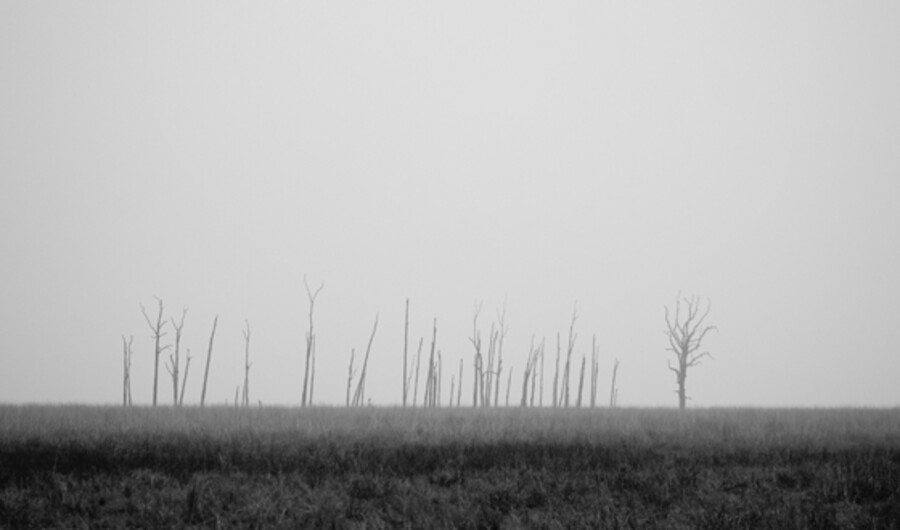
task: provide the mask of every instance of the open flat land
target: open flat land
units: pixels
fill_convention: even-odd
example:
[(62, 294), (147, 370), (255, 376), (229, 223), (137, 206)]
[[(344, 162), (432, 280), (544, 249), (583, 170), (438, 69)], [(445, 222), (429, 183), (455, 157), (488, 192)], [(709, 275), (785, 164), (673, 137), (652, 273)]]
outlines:
[(0, 528), (157, 528), (161, 527), (280, 528), (900, 528), (900, 409), (711, 409), (703, 410), (619, 409), (614, 410), (327, 408), (129, 408), (70, 406), (0, 406)]

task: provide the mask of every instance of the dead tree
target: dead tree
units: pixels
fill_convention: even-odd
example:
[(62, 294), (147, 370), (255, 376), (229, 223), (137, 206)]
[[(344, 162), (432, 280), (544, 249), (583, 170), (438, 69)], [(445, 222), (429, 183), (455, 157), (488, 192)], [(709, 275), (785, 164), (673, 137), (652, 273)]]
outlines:
[(202, 387), (200, 405), (202, 407), (204, 406), (207, 387), (209, 370), (213, 348), (214, 337), (216, 332), (218, 316), (216, 315), (213, 322), (212, 329), (209, 341), (208, 350)]
[(154, 376), (153, 385), (152, 404), (155, 408), (157, 404), (158, 380), (158, 369), (160, 353), (169, 347), (169, 345), (161, 346), (160, 343), (162, 337), (166, 335), (162, 330), (165, 324), (163, 320), (163, 302), (159, 297), (155, 297), (158, 303), (158, 313), (155, 325), (150, 319), (143, 304), (140, 305), (143, 315), (152, 332), (155, 343), (154, 350)]
[(371, 348), (377, 328), (378, 322), (378, 314), (376, 316), (373, 328), (367, 347), (366, 352), (354, 395), (353, 402), (353, 406), (361, 406), (365, 398), (365, 386), (367, 370), (367, 366), (370, 354)]
[(437, 388), (438, 380), (436, 372), (438, 367), (435, 363), (436, 331), (437, 329), (435, 317), (433, 325), (433, 339), (431, 345), (429, 360), (429, 367), (426, 381), (425, 398), (425, 407), (434, 407), (438, 402), (438, 390)]
[(545, 343), (546, 337), (542, 338), (541, 351), (540, 385), (540, 389), (539, 406), (543, 408), (544, 384), (544, 378), (545, 356)]
[(351, 403), (350, 402), (350, 396), (352, 384), (353, 379), (355, 375), (355, 371), (353, 367), (355, 355), (355, 349), (351, 349), (351, 353), (348, 370), (347, 386), (346, 391), (346, 406), (349, 407)]
[(513, 367), (510, 367), (508, 375), (507, 386), (505, 402), (505, 406), (508, 407), (509, 405), (509, 401), (511, 382), (513, 370)]
[[(687, 397), (686, 393), (685, 382), (689, 368), (699, 365), (701, 360), (705, 357), (713, 358), (709, 352), (697, 352), (701, 347), (702, 342), (708, 332), (718, 329), (714, 326), (705, 325), (704, 322), (711, 309), (711, 303), (707, 300), (707, 309), (700, 315), (701, 303), (699, 297), (683, 298), (679, 294), (676, 303), (674, 319), (670, 318), (669, 308), (665, 306), (665, 320), (667, 328), (664, 332), (668, 339), (670, 346), (666, 350), (675, 353), (677, 366), (669, 362), (668, 367), (676, 376), (679, 409), (685, 409)], [(686, 306), (686, 314), (682, 316), (681, 307), (682, 300)]]
[(133, 350), (132, 348), (133, 336), (129, 337), (126, 341), (125, 335), (122, 336), (123, 346), (123, 407), (132, 406), (131, 380), (130, 375), (131, 369)]
[(615, 408), (617, 399), (618, 390), (616, 386), (616, 381), (619, 364), (619, 360), (615, 358), (612, 372), (612, 376), (610, 396), (610, 408)]
[(416, 359), (415, 379), (414, 390), (413, 403), (413, 407), (416, 407), (417, 403), (418, 388), (419, 384), (420, 367), (421, 353), (423, 345), (424, 337), (420, 337), (420, 341), (419, 341)]
[(406, 300), (405, 312), (404, 339), (403, 359), (402, 404), (406, 408), (410, 381), (407, 374), (408, 368), (408, 341), (409, 319), (409, 297)]
[(576, 407), (581, 409), (582, 403), (582, 396), (584, 381), (585, 372), (586, 364), (586, 357), (584, 354), (582, 357), (578, 390), (576, 401)]
[(179, 399), (179, 406), (183, 406), (184, 395), (185, 393), (186, 383), (188, 375), (190, 363), (192, 358), (190, 354), (190, 347), (186, 351), (185, 368), (182, 379), (180, 394)]
[(462, 385), (463, 371), (463, 358), (460, 359), (459, 367), (458, 382), (456, 399), (457, 407), (461, 406)]
[(473, 334), (470, 338), (475, 350), (475, 355), (473, 361), (473, 400), (472, 404), (473, 408), (479, 406), (479, 396), (484, 396), (481, 387), (483, 386), (482, 373), (482, 355), (481, 351), (482, 345), (481, 335), (477, 323), (478, 317), (481, 310), (481, 304), (476, 304), (475, 314), (473, 320)]
[(563, 383), (564, 389), (565, 407), (569, 407), (570, 401), (570, 386), (571, 364), (571, 357), (574, 349), (575, 341), (578, 335), (574, 333), (574, 328), (577, 317), (577, 303), (574, 308), (571, 322), (569, 330), (566, 359)]
[(174, 318), (170, 319), (172, 325), (175, 330), (175, 341), (174, 350), (170, 355), (166, 365), (166, 369), (172, 378), (173, 388), (173, 403), (176, 407), (179, 403), (179, 387), (180, 357), (180, 345), (183, 327), (187, 309), (183, 307), (183, 311), (180, 323), (176, 322)]
[(248, 407), (250, 406), (249, 376), (250, 369), (252, 365), (249, 360), (250, 342), (250, 328), (249, 321), (245, 320), (246, 328), (243, 334), (245, 342), (245, 348), (244, 379), (242, 399), (243, 406)]
[(504, 339), (508, 332), (509, 328), (506, 322), (506, 306), (504, 302), (502, 312), (498, 312), (498, 323), (499, 327), (498, 331), (497, 356), (496, 379), (497, 383), (494, 396), (494, 404), (496, 407), (499, 403), (498, 399), (499, 395), (500, 380), (502, 372), (502, 356)]
[(593, 408), (596, 406), (596, 401), (598, 386), (598, 380), (599, 370), (598, 359), (599, 353), (596, 344), (596, 334), (594, 334), (592, 338), (591, 376), (590, 383), (590, 407)]
[(304, 284), (308, 298), (309, 304), (309, 325), (306, 337), (306, 348), (304, 378), (303, 383), (301, 405), (304, 407), (312, 404), (311, 378), (314, 377), (314, 372), (311, 372), (311, 361), (315, 354), (315, 336), (313, 320), (314, 306), (317, 297), (325, 285), (323, 281), (313, 293), (310, 288), (304, 275)]
[(556, 358), (554, 379), (553, 388), (553, 407), (555, 408), (559, 406), (558, 394), (559, 386), (559, 367), (561, 352), (560, 334), (557, 332), (557, 354)]

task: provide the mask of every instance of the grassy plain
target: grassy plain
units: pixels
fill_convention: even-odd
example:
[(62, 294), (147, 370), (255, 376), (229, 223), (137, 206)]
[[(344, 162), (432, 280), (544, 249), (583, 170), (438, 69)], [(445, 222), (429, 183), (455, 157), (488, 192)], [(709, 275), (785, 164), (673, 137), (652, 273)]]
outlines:
[(156, 528), (160, 527), (421, 528), (900, 528), (900, 409), (709, 409), (703, 410), (621, 409), (616, 410), (327, 408), (298, 409), (288, 408), (149, 408), (2, 406), (0, 410), (0, 527)]

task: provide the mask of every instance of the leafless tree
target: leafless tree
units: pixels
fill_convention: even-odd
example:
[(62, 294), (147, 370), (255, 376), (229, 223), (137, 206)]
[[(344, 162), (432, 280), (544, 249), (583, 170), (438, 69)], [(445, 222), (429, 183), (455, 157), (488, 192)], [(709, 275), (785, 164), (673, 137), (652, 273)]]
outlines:
[(186, 351), (185, 368), (182, 379), (179, 400), (179, 406), (183, 406), (184, 395), (185, 393), (186, 383), (188, 375), (190, 363), (192, 359), (190, 352), (190, 347)]
[(437, 374), (438, 367), (435, 361), (436, 334), (437, 330), (436, 321), (435, 317), (433, 327), (433, 338), (430, 351), (428, 372), (426, 381), (425, 398), (424, 406), (429, 407), (434, 407), (438, 402), (438, 390), (437, 386), (439, 381)]
[(304, 275), (304, 284), (308, 298), (309, 304), (309, 325), (306, 337), (306, 349), (304, 378), (303, 382), (301, 406), (305, 407), (312, 404), (312, 393), (309, 387), (311, 384), (310, 380), (314, 374), (311, 371), (311, 363), (315, 353), (315, 336), (313, 320), (314, 306), (317, 297), (324, 286), (324, 282), (313, 292), (310, 288)]
[(205, 404), (205, 399), (207, 388), (209, 370), (213, 348), (214, 338), (217, 326), (218, 315), (215, 316), (209, 341), (202, 388), (201, 395), (200, 405), (202, 408)]
[[(684, 409), (688, 398), (686, 394), (685, 382), (689, 368), (699, 365), (701, 360), (705, 357), (713, 358), (709, 352), (699, 352), (703, 340), (708, 332), (718, 329), (714, 326), (704, 325), (705, 320), (711, 310), (711, 304), (708, 300), (706, 310), (701, 314), (701, 302), (699, 297), (682, 298), (680, 294), (676, 297), (675, 318), (670, 318), (669, 308), (665, 306), (665, 320), (667, 328), (664, 332), (668, 339), (670, 347), (666, 350), (675, 353), (677, 365), (673, 367), (670, 361), (668, 367), (676, 376), (679, 409)], [(682, 315), (681, 306), (682, 301), (686, 306), (686, 312)]]
[(349, 407), (351, 403), (350, 400), (350, 396), (352, 384), (353, 379), (355, 375), (355, 371), (353, 366), (354, 362), (355, 354), (355, 349), (351, 349), (351, 353), (348, 370), (347, 386), (346, 391), (346, 406)]
[(463, 360), (461, 357), (460, 360), (459, 365), (458, 382), (456, 398), (456, 406), (461, 407), (462, 384), (463, 372)]
[(561, 334), (557, 333), (557, 353), (556, 358), (554, 378), (553, 387), (553, 407), (555, 408), (559, 406), (559, 371), (561, 352), (561, 348), (560, 335)]
[(506, 303), (504, 302), (502, 311), (498, 312), (498, 328), (497, 333), (498, 337), (497, 346), (497, 350), (496, 379), (497, 383), (495, 388), (494, 401), (496, 407), (499, 403), (499, 396), (500, 380), (502, 372), (502, 358), (504, 339), (508, 332), (509, 328), (506, 322)]
[(242, 401), (244, 407), (250, 407), (249, 374), (252, 364), (249, 360), (250, 342), (251, 335), (249, 321), (245, 320), (246, 328), (243, 333), (245, 344), (244, 382), (243, 386)]
[(570, 401), (570, 386), (571, 364), (571, 359), (577, 335), (574, 331), (575, 323), (577, 319), (577, 303), (574, 308), (571, 322), (569, 330), (566, 359), (563, 382), (564, 390), (565, 407), (569, 407)]
[(590, 389), (590, 407), (593, 408), (596, 406), (596, 401), (598, 386), (599, 365), (598, 360), (599, 354), (596, 343), (596, 334), (594, 334), (592, 338), (592, 347)]
[(407, 298), (405, 308), (404, 342), (403, 357), (403, 372), (402, 401), (403, 407), (406, 407), (407, 403), (410, 380), (407, 374), (408, 370), (408, 342), (409, 320), (409, 298)]
[(132, 406), (131, 379), (131, 369), (133, 350), (132, 348), (133, 336), (129, 337), (126, 341), (125, 335), (122, 336), (123, 348), (123, 406)]
[(154, 297), (158, 303), (158, 313), (155, 324), (150, 319), (143, 304), (140, 305), (143, 315), (152, 332), (155, 343), (154, 350), (154, 376), (153, 385), (152, 404), (155, 408), (157, 404), (158, 380), (158, 367), (160, 354), (166, 349), (170, 347), (169, 345), (161, 346), (160, 342), (162, 337), (166, 335), (162, 330), (165, 324), (163, 320), (163, 302), (159, 297)]
[(472, 404), (473, 408), (479, 406), (479, 396), (483, 396), (482, 385), (483, 387), (482, 373), (483, 369), (481, 348), (482, 344), (481, 334), (478, 328), (477, 320), (481, 310), (481, 304), (476, 304), (475, 314), (473, 320), (473, 334), (470, 338), (475, 350), (475, 354), (473, 362), (473, 400)]
[(545, 371), (544, 373), (545, 363), (545, 343), (546, 337), (542, 338), (541, 351), (540, 385), (539, 407), (543, 407), (544, 385), (544, 379)]
[(417, 399), (420, 374), (420, 367), (421, 353), (423, 345), (424, 337), (420, 337), (420, 340), (418, 346), (416, 360), (415, 378), (413, 402), (413, 407), (417, 406)]
[(509, 405), (509, 401), (511, 382), (513, 370), (514, 367), (510, 367), (508, 374), (507, 385), (506, 395), (505, 402), (505, 406), (508, 407)]
[(367, 370), (367, 366), (371, 350), (371, 348), (378, 325), (378, 316), (377, 314), (375, 320), (370, 338), (368, 342), (367, 348), (356, 389), (354, 394), (353, 403), (354, 406), (362, 406), (365, 399), (365, 386)]
[(179, 389), (180, 355), (180, 345), (184, 323), (187, 311), (184, 307), (180, 323), (175, 321), (173, 317), (170, 320), (172, 325), (175, 330), (175, 343), (173, 352), (170, 355), (166, 365), (166, 369), (172, 378), (173, 388), (173, 404), (177, 406), (179, 403)]
[(579, 382), (578, 391), (576, 399), (576, 407), (581, 409), (582, 403), (582, 396), (584, 383), (584, 379), (586, 366), (586, 357), (587, 356), (583, 355), (581, 364)]
[(618, 390), (616, 383), (617, 373), (619, 365), (619, 360), (615, 358), (612, 373), (612, 377), (610, 395), (610, 408), (615, 408), (617, 404), (617, 400)]

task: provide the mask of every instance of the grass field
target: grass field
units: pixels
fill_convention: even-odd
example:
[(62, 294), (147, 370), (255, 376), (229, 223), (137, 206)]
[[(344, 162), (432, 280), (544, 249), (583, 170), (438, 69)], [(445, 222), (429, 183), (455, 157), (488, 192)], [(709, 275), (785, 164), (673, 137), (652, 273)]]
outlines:
[(836, 409), (810, 410), (716, 409), (683, 411), (644, 409), (589, 410), (325, 408), (203, 409), (0, 406), (0, 527), (102, 527), (472, 528), (900, 528), (900, 409)]

